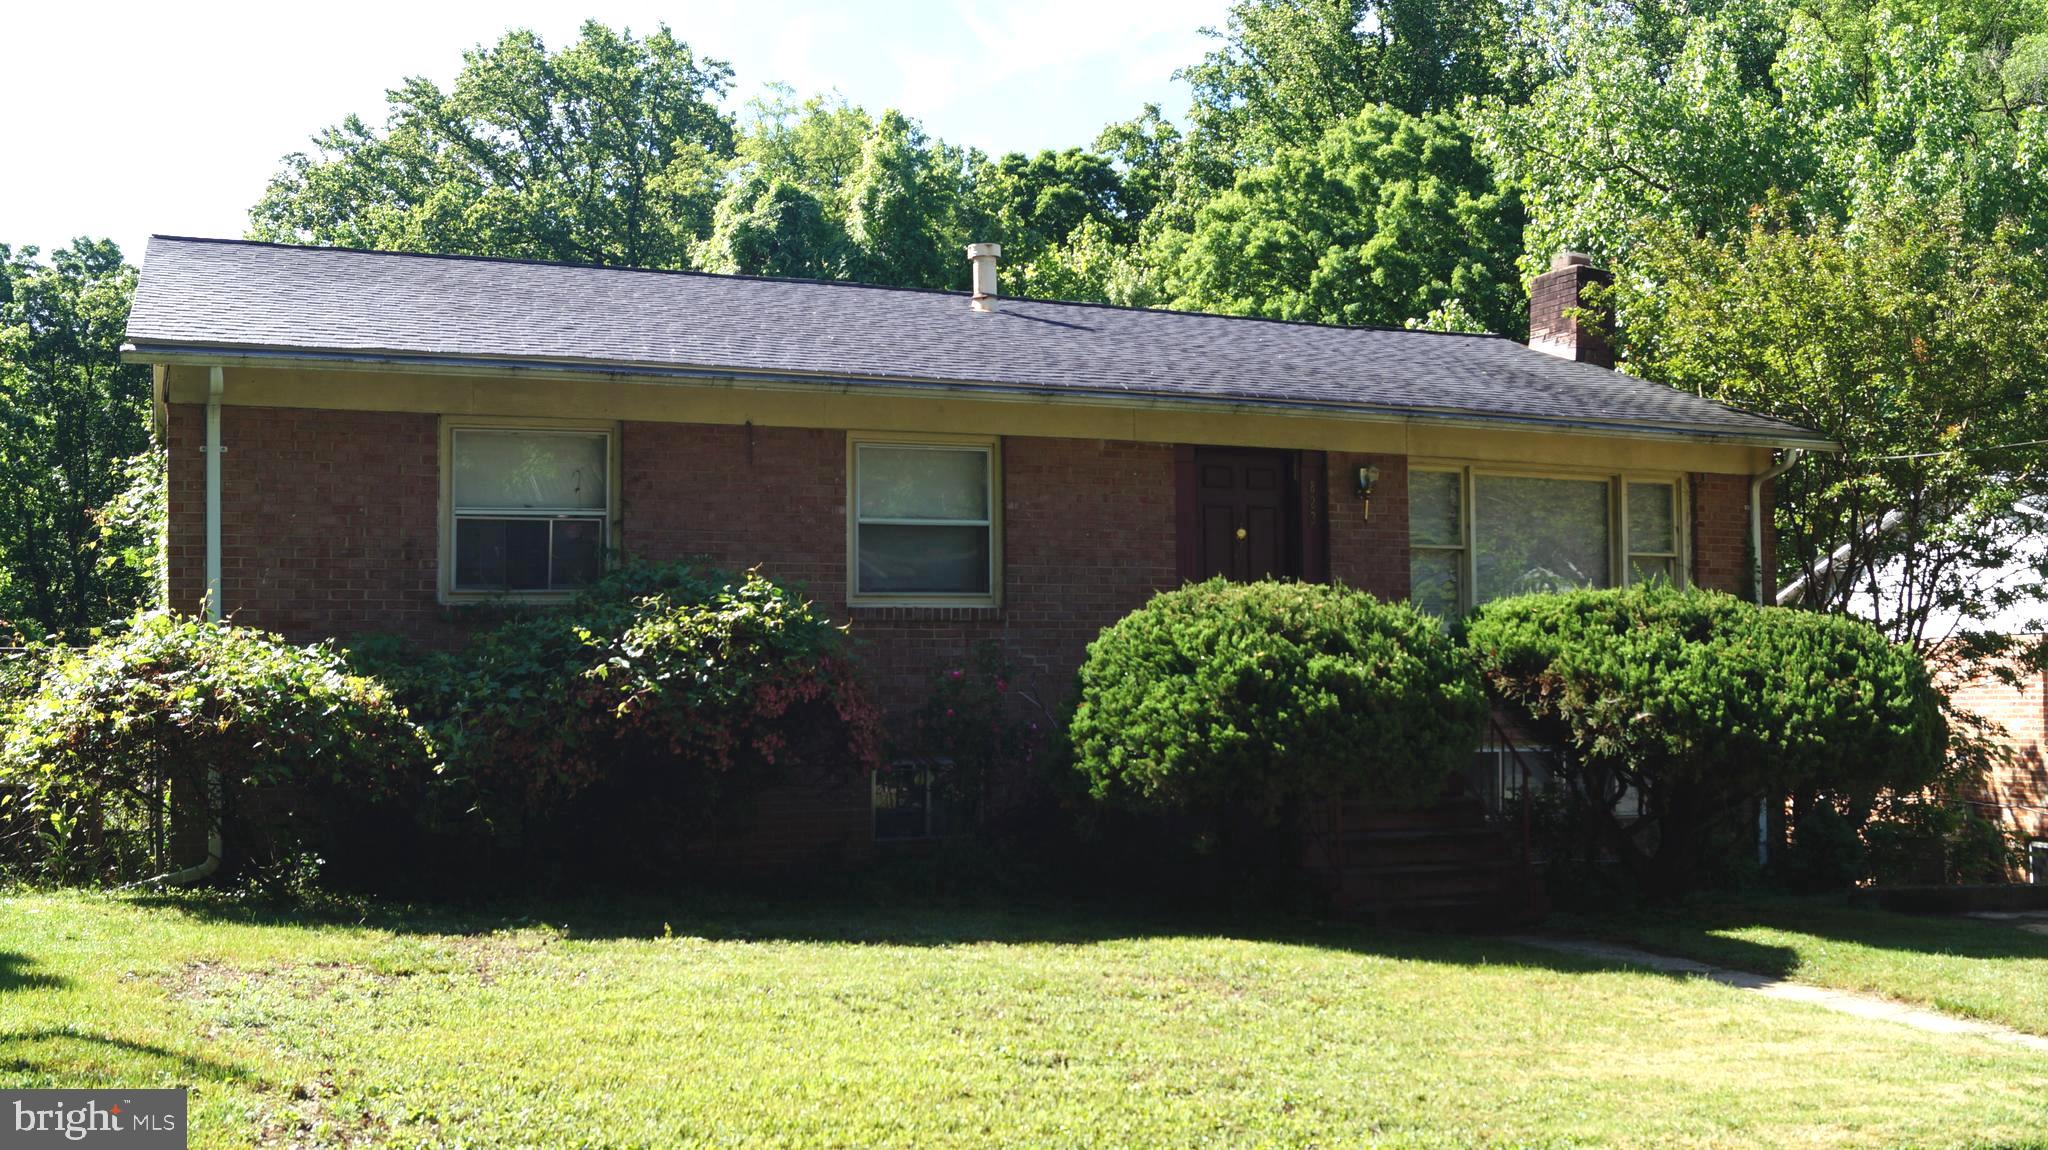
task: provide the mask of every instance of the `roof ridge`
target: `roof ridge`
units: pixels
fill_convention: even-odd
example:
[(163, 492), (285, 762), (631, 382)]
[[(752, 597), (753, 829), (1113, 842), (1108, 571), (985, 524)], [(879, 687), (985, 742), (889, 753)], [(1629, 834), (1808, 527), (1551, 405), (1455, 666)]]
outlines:
[[(424, 252), (325, 245), (284, 243), (274, 241), (151, 233), (149, 240), (320, 253), (333, 253), (477, 263), (487, 263), (776, 284), (788, 284), (959, 297), (970, 296), (967, 290), (914, 287), (874, 283), (868, 281), (711, 272), (694, 269), (653, 268), (460, 253)], [(1381, 324), (1341, 324), (1193, 310), (1023, 296), (1003, 296), (1003, 301), (1179, 317), (1205, 318), (1334, 331), (1369, 331), (1516, 342), (1503, 334), (1489, 332), (1459, 332)]]

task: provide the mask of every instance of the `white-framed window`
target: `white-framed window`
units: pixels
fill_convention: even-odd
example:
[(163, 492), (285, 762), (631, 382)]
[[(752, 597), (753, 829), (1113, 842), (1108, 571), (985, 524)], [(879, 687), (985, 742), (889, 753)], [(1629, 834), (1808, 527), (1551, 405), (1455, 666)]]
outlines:
[(441, 586), (447, 597), (560, 596), (587, 586), (601, 576), (612, 546), (616, 482), (616, 433), (613, 427), (447, 423), (443, 435), (444, 515)]
[(1000, 591), (999, 468), (997, 442), (988, 438), (898, 438), (855, 436), (849, 442), (849, 601), (855, 604), (995, 605)]
[(1685, 580), (1685, 528), (1681, 477), (1510, 470), (1479, 466), (1419, 463), (1411, 466), (1409, 477), (1411, 601), (1446, 618), (1496, 598), (1519, 594), (1611, 586), (1660, 579), (1682, 585)]
[(1659, 580), (1676, 585), (1682, 578), (1679, 544), (1680, 526), (1683, 516), (1678, 503), (1677, 482), (1630, 479), (1623, 484), (1623, 489), (1628, 558), (1626, 577), (1632, 583)]
[(1461, 613), (1466, 581), (1466, 542), (1463, 474), (1458, 470), (1414, 469), (1409, 474), (1411, 565), (1411, 602), (1442, 618)]

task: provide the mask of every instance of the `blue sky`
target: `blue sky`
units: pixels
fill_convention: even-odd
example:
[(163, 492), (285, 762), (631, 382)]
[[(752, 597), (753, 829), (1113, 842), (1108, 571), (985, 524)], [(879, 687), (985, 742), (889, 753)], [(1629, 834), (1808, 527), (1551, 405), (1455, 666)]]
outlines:
[(80, 233), (113, 237), (137, 261), (150, 232), (237, 236), (280, 156), (303, 147), (311, 133), (353, 111), (381, 124), (384, 90), (415, 73), (446, 83), (459, 70), (462, 51), (514, 27), (533, 27), (551, 44), (568, 43), (585, 17), (642, 31), (664, 22), (702, 53), (730, 60), (737, 74), (735, 109), (773, 80), (790, 84), (801, 94), (832, 89), (869, 108), (900, 107), (943, 138), (994, 152), (1087, 144), (1104, 122), (1129, 117), (1150, 100), (1177, 117), (1186, 109), (1188, 90), (1169, 76), (1209, 47), (1198, 29), (1224, 22), (1224, 0), (1046, 0), (1034, 3), (840, 3), (746, 0), (651, 3), (590, 0), (580, 7), (524, 0), (490, 3), (203, 3), (97, 4), (61, 0), (0, 2), (6, 114), (0, 116), (0, 242), (51, 248)]

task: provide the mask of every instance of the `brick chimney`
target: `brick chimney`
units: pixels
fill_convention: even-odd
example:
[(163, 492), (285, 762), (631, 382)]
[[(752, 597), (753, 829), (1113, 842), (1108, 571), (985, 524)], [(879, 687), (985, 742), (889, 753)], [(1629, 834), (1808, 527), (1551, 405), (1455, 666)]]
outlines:
[(1594, 305), (1581, 294), (1589, 285), (1611, 285), (1612, 274), (1593, 265), (1588, 255), (1565, 250), (1556, 255), (1549, 270), (1535, 278), (1530, 291), (1529, 346), (1535, 350), (1575, 361), (1612, 369), (1614, 361), (1610, 339), (1611, 315), (1602, 308), (1597, 322), (1581, 323), (1574, 312)]

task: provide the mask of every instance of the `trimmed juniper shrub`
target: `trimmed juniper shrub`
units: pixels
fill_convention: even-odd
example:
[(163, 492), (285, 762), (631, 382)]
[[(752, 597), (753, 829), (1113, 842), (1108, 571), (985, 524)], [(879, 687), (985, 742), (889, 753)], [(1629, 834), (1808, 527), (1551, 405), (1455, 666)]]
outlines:
[[(1680, 894), (1754, 842), (1753, 802), (1766, 795), (1831, 803), (1866, 816), (1881, 794), (1918, 792), (1942, 773), (1947, 730), (1938, 695), (1918, 657), (1861, 621), (1839, 616), (1757, 607), (1729, 595), (1659, 585), (1511, 598), (1482, 605), (1464, 623), (1464, 639), (1491, 692), (1516, 712), (1523, 728), (1561, 750), (1565, 776), (1600, 843), (1648, 881), (1653, 893)], [(1642, 818), (1623, 818), (1620, 807), (1630, 794), (1641, 798)]]
[(1101, 632), (1079, 671), (1079, 702), (1070, 725), (1072, 761), (1097, 799), (1157, 809), (1230, 808), (1253, 811), (1272, 823), (1302, 802), (1350, 792), (1386, 805), (1422, 804), (1438, 795), (1448, 776), (1468, 762), (1485, 721), (1486, 705), (1479, 679), (1434, 618), (1404, 603), (1387, 603), (1349, 588), (1288, 582), (1235, 583), (1216, 579), (1161, 594)]

